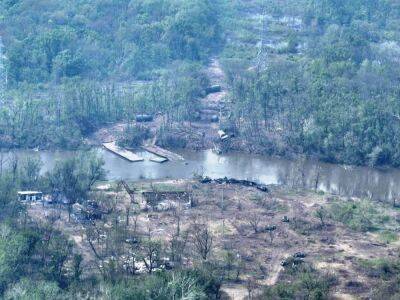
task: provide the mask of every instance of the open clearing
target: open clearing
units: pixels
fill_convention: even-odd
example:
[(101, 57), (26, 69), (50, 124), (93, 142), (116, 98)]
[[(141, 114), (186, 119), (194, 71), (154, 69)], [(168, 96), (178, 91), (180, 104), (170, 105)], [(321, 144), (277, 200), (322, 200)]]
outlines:
[[(270, 187), (270, 192), (266, 193), (251, 187), (215, 183), (203, 184), (193, 180), (171, 180), (167, 181), (147, 181), (130, 184), (131, 189), (135, 191), (134, 197), (136, 214), (130, 212), (128, 226), (138, 236), (150, 236), (156, 240), (160, 240), (166, 248), (178, 231), (183, 235), (187, 233), (187, 246), (183, 253), (185, 265), (193, 265), (200, 259), (193, 254), (193, 226), (200, 223), (210, 229), (213, 237), (212, 250), (208, 260), (226, 261), (227, 253), (232, 253), (238, 267), (229, 269), (222, 291), (232, 299), (243, 299), (247, 297), (246, 280), (250, 277), (256, 281), (258, 287), (273, 285), (280, 281), (280, 275), (284, 269), (281, 262), (299, 252), (305, 254), (304, 261), (313, 265), (317, 270), (335, 275), (338, 280), (331, 294), (340, 299), (346, 299), (367, 297), (378, 280), (360, 271), (360, 260), (393, 259), (398, 258), (398, 227), (396, 222), (397, 210), (379, 202), (371, 204), (380, 209), (384, 209), (389, 218), (384, 226), (386, 230), (392, 230), (394, 237), (392, 242), (382, 242), (380, 231), (368, 233), (351, 229), (347, 226), (327, 217), (322, 225), (315, 212), (322, 207), (328, 207), (333, 203), (342, 203), (359, 200), (343, 199), (311, 192), (287, 190), (280, 187)], [(33, 205), (29, 210), (31, 215), (46, 222), (46, 217), (58, 210), (62, 215), (54, 224), (74, 240), (79, 251), (83, 253), (86, 265), (95, 265), (95, 258), (87, 242), (87, 225), (73, 219), (69, 222), (65, 209), (52, 206)], [(92, 196), (104, 205), (109, 205), (117, 213), (120, 224), (126, 222), (126, 208), (132, 205), (132, 199), (127, 192), (115, 183), (102, 183)], [(104, 215), (100, 220), (95, 221), (95, 227), (102, 232), (113, 226), (112, 219)], [(156, 203), (150, 208), (142, 192), (161, 194)], [(192, 201), (192, 207), (188, 206), (188, 201)], [(277, 227), (270, 232), (267, 228)]]

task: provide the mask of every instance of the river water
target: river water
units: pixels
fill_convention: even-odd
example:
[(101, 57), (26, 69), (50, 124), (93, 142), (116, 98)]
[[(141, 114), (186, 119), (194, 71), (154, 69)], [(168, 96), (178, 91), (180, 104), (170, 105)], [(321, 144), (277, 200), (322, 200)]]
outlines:
[[(379, 200), (389, 201), (400, 196), (400, 169), (379, 169), (364, 167), (346, 166), (322, 163), (317, 161), (309, 160), (296, 161), (273, 157), (234, 153), (218, 155), (210, 151), (180, 151), (179, 153), (185, 157), (185, 161), (179, 162), (169, 162), (162, 164), (152, 162), (148, 160), (152, 155), (148, 153), (137, 153), (145, 158), (144, 162), (131, 163), (99, 147), (98, 152), (104, 159), (108, 180), (123, 179), (133, 181), (148, 179), (169, 179), (192, 178), (195, 174), (207, 176), (214, 178), (227, 177), (252, 180), (266, 184), (286, 185), (292, 187), (304, 187), (350, 197), (368, 197)], [(52, 169), (56, 160), (75, 155), (74, 152), (62, 151), (19, 151), (17, 156), (33, 156), (40, 157), (43, 163), (43, 173)]]

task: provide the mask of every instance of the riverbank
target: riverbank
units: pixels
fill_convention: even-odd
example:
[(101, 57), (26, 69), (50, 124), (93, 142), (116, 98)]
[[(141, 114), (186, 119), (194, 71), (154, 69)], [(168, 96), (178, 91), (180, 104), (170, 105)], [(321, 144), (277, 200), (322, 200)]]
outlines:
[[(230, 300), (229, 295), (246, 295), (249, 291), (254, 295), (261, 295), (266, 288), (273, 289), (279, 284), (292, 284), (287, 282), (288, 276), (294, 281), (301, 280), (301, 266), (310, 266), (310, 274), (322, 280), (329, 277), (329, 296), (340, 298), (346, 297), (365, 298), (371, 297), (374, 291), (382, 287), (382, 279), (365, 266), (375, 264), (379, 261), (396, 261), (399, 235), (396, 229), (398, 211), (386, 205), (373, 202), (364, 202), (359, 199), (350, 200), (332, 195), (324, 195), (304, 190), (270, 186), (268, 194), (251, 186), (213, 182), (202, 183), (195, 180), (152, 180), (127, 183), (135, 193), (135, 214), (127, 210), (133, 198), (115, 182), (100, 182), (92, 192), (91, 199), (98, 201), (100, 207), (112, 204), (112, 215), (105, 215), (91, 224), (81, 223), (78, 218), (68, 222), (67, 212), (61, 208), (61, 217), (53, 225), (75, 241), (78, 252), (84, 254), (84, 270), (96, 270), (96, 264), (107, 262), (107, 249), (103, 245), (114, 245), (111, 250), (116, 266), (124, 267), (124, 247), (119, 248), (118, 240), (113, 240), (114, 226), (127, 226), (139, 241), (150, 235), (153, 241), (159, 241), (165, 257), (169, 257), (171, 241), (178, 238), (185, 239), (185, 245), (180, 251), (180, 264), (184, 267), (203, 263), (196, 249), (196, 228), (207, 229), (212, 241), (206, 260), (210, 264), (224, 269), (222, 290)], [(45, 216), (60, 210), (56, 207), (33, 205), (28, 210), (32, 217), (45, 220)], [(352, 222), (337, 219), (334, 214), (346, 209), (349, 204), (356, 208)], [(148, 193), (164, 195), (156, 202), (148, 202)], [(363, 214), (369, 218), (371, 227), (364, 227), (363, 221), (357, 217)], [(102, 254), (102, 261), (98, 261), (92, 246)], [(174, 268), (176, 263), (169, 258), (167, 268)], [(98, 242), (95, 236), (87, 237), (88, 232), (100, 234)], [(125, 221), (117, 224), (113, 222), (113, 216)], [(136, 264), (140, 271), (142, 264)], [(90, 245), (89, 240), (97, 242)], [(120, 249), (117, 253), (112, 249)]]
[[(400, 187), (397, 183), (400, 179), (400, 170), (391, 168), (382, 170), (366, 167), (346, 166), (322, 163), (315, 160), (302, 159), (298, 160), (289, 160), (271, 156), (237, 153), (227, 153), (219, 155), (210, 150), (177, 150), (176, 152), (186, 160), (182, 161), (170, 161), (164, 164), (155, 163), (151, 161), (152, 155), (143, 150), (135, 152), (146, 160), (141, 162), (131, 163), (100, 147), (93, 148), (104, 161), (108, 180), (115, 180), (140, 181), (144, 179), (152, 180), (175, 179), (183, 178), (190, 179), (195, 175), (209, 176), (214, 179), (226, 177), (253, 181), (264, 184), (280, 185), (290, 188), (304, 188), (338, 195), (349, 198), (355, 197), (371, 199), (382, 202), (391, 203), (400, 199)], [(14, 157), (20, 161), (30, 158), (40, 159), (42, 163), (42, 174), (52, 170), (57, 161), (76, 155), (74, 151), (25, 151), (3, 153), (3, 164)]]

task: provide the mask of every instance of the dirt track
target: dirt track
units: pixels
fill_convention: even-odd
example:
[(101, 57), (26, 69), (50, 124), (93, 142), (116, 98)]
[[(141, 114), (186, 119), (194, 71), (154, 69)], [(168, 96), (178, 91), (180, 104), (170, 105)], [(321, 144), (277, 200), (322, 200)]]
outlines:
[[(249, 276), (254, 277), (259, 285), (274, 285), (279, 281), (282, 270), (281, 261), (297, 252), (303, 252), (307, 255), (305, 260), (323, 272), (331, 272), (338, 277), (339, 283), (332, 292), (341, 299), (357, 292), (357, 296), (368, 295), (373, 281), (357, 269), (357, 264), (360, 259), (394, 258), (398, 250), (398, 243), (382, 244), (376, 235), (353, 231), (338, 223), (327, 221), (326, 227), (321, 228), (315, 214), (317, 208), (328, 203), (328, 197), (310, 192), (287, 191), (281, 188), (272, 188), (272, 192), (267, 194), (250, 187), (222, 184), (201, 184), (194, 181), (174, 180), (155, 182), (151, 184), (172, 190), (192, 190), (197, 205), (190, 209), (180, 208), (181, 231), (189, 231), (194, 222), (206, 223), (215, 237), (212, 259), (222, 260), (227, 250), (241, 257), (242, 264), (240, 271), (239, 282), (233, 280), (227, 281), (223, 288), (229, 296), (236, 295), (234, 299), (242, 299), (246, 294), (246, 281)], [(145, 235), (150, 229), (154, 238), (161, 239), (166, 246), (176, 231), (176, 213), (167, 210), (158, 212), (141, 212), (138, 219), (138, 233)], [(56, 226), (74, 240), (78, 250), (84, 254), (86, 265), (91, 265), (94, 259), (84, 237), (84, 230), (78, 229), (82, 226), (75, 222), (69, 223), (64, 210), (61, 219), (56, 222)], [(107, 185), (108, 190), (104, 190), (103, 185), (100, 190), (111, 199), (115, 198), (122, 218), (129, 196), (122, 192), (116, 193), (111, 185)], [(43, 219), (52, 210), (48, 207), (34, 206), (29, 211), (33, 217)], [(186, 250), (188, 266), (197, 260), (190, 243)], [(307, 226), (307, 233), (303, 235), (301, 227), (294, 226), (293, 220), (300, 217)], [(272, 240), (269, 234), (260, 229), (273, 224), (277, 227)], [(149, 182), (134, 183), (138, 191), (149, 189)], [(253, 219), (259, 219), (259, 232), (255, 232), (251, 224)], [(355, 292), (348, 284), (355, 281), (361, 286)], [(289, 223), (282, 222), (284, 215), (290, 219)], [(137, 198), (143, 204), (143, 200), (138, 193)], [(130, 223), (135, 223), (131, 218)]]

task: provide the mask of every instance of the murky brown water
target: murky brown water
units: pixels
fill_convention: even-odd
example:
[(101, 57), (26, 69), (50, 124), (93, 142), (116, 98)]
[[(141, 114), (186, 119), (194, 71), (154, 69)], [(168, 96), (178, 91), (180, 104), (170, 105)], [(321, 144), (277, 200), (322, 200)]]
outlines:
[[(400, 199), (400, 169), (381, 170), (372, 168), (335, 165), (308, 160), (304, 161), (292, 161), (286, 159), (236, 153), (217, 155), (210, 151), (184, 151), (180, 152), (185, 158), (185, 162), (169, 162), (162, 164), (152, 162), (147, 159), (143, 162), (135, 163), (128, 162), (103, 149), (97, 149), (105, 161), (105, 167), (108, 173), (108, 179), (124, 179), (132, 181), (146, 179), (168, 179), (191, 178), (195, 173), (216, 178), (225, 176), (240, 179), (248, 179), (267, 184), (281, 184), (291, 186), (314, 188), (324, 191), (351, 197), (370, 197), (381, 200), (390, 200), (395, 197)], [(39, 156), (43, 162), (43, 172), (50, 170), (57, 159), (61, 159), (75, 154), (72, 152), (43, 151), (39, 152), (29, 151), (19, 151), (18, 156)], [(148, 158), (152, 155), (146, 153), (138, 153)]]

